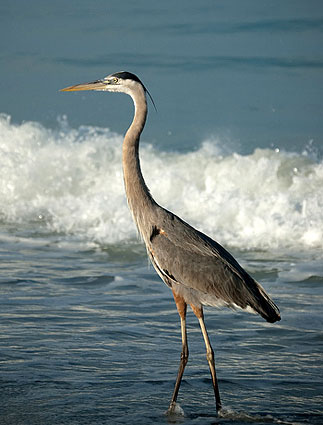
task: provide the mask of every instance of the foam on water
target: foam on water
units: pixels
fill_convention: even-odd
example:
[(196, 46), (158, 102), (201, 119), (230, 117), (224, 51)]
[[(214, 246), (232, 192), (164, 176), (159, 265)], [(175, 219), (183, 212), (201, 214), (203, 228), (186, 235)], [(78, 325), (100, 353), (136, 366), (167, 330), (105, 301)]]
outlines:
[[(140, 153), (143, 172), (147, 183), (157, 201), (221, 243), (243, 249), (293, 249), (302, 250), (322, 248), (323, 218), (323, 162), (307, 154), (289, 153), (277, 150), (256, 149), (252, 154), (243, 156), (237, 153), (221, 154), (221, 140), (210, 140), (203, 143), (197, 151), (185, 153), (161, 152), (150, 145), (142, 143)], [(137, 233), (128, 209), (124, 193), (121, 160), (122, 136), (114, 133), (107, 129), (82, 126), (76, 129), (70, 128), (65, 119), (61, 120), (58, 130), (50, 130), (37, 123), (28, 122), (18, 125), (11, 123), (9, 116), (2, 114), (0, 118), (0, 219), (6, 223), (23, 223), (68, 235), (77, 235), (86, 241), (107, 244), (136, 239)]]

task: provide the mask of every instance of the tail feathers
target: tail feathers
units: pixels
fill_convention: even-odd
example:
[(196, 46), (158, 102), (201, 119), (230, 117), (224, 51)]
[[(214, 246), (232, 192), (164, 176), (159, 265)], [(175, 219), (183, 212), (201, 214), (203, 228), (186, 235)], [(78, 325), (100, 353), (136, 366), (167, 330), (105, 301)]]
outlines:
[(257, 294), (254, 294), (255, 298), (255, 303), (249, 306), (253, 309), (258, 313), (266, 320), (271, 323), (282, 320), (281, 319), (280, 313), (279, 309), (273, 301), (265, 291), (264, 289), (259, 283), (255, 282), (257, 286)]

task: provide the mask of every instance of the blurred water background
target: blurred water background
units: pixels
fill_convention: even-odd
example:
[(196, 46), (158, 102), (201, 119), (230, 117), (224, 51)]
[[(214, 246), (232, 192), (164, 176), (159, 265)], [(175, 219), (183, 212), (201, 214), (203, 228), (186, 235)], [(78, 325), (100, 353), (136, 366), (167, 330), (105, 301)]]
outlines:
[(217, 419), (203, 341), (194, 315), (188, 314), (190, 357), (178, 399), (186, 415), (177, 422), (185, 424), (244, 423), (323, 424), (323, 327), (322, 312), (323, 290), (322, 242), (323, 172), (322, 147), (323, 136), (323, 57), (322, 52), (323, 6), (321, 1), (232, 0), (159, 2), (143, 0), (125, 2), (99, 1), (1, 1), (0, 6), (0, 257), (0, 424), (166, 424), (165, 414), (175, 381), (181, 348), (179, 319), (169, 289), (163, 284), (148, 263), (125, 201), (121, 164), (122, 135), (132, 119), (133, 107), (128, 96), (100, 93), (59, 93), (60, 87), (96, 79), (121, 70), (133, 71), (143, 80), (157, 104), (157, 114), (151, 106), (141, 145), (141, 161), (145, 179), (156, 200), (228, 248), (248, 271), (264, 285), (281, 309), (282, 321), (271, 326), (255, 315), (206, 308), (206, 321), (215, 351), (220, 388), (226, 415)]

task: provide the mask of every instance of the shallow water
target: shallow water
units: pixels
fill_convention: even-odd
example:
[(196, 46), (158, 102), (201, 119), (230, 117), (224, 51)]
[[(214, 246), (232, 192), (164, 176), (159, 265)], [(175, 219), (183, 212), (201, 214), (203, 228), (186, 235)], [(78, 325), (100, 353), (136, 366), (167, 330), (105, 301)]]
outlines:
[[(3, 42), (0, 58), (0, 165), (0, 425), (51, 424), (236, 424), (323, 424), (323, 321), (322, 210), (323, 206), (322, 119), (322, 7), (320, 1), (259, 1), (194, 2), (154, 3), (143, 0), (134, 4), (99, 1), (42, 2), (35, 0), (26, 3), (10, 1), (0, 4), (0, 31)], [(140, 243), (125, 200), (121, 164), (122, 136), (133, 110), (129, 98), (98, 93), (75, 95), (57, 92), (60, 87), (94, 79), (122, 69), (138, 73), (154, 96), (159, 113), (150, 112), (141, 147), (141, 164), (148, 185), (157, 201), (224, 245), (269, 292), (281, 310), (282, 321), (271, 326), (257, 316), (229, 310), (205, 309), (206, 323), (215, 353), (223, 410), (217, 418), (211, 382), (199, 325), (191, 311), (188, 315), (189, 360), (178, 398), (184, 417), (166, 418), (179, 362), (181, 346), (179, 318), (170, 292), (148, 264), (144, 248)]]
[[(40, 423), (168, 423), (165, 414), (177, 371), (181, 345), (179, 320), (170, 292), (148, 265), (143, 249), (140, 245), (112, 246), (99, 249), (80, 249), (79, 245), (56, 235), (44, 237), (36, 234), (33, 239), (14, 236), (10, 230), (1, 239), (1, 394), (1, 421), (5, 424)], [(216, 418), (211, 384), (202, 339), (196, 319), (189, 312), (188, 323), (190, 357), (178, 400), (186, 415), (176, 421), (187, 424), (227, 422), (234, 423), (322, 423), (322, 272), (297, 281), (293, 270), (296, 258), (275, 259), (269, 255), (260, 256), (258, 252), (236, 253), (245, 266), (267, 289), (280, 307), (283, 319), (278, 324), (270, 325), (257, 316), (226, 310), (206, 309), (206, 321), (214, 348), (224, 410), (229, 411), (229, 417)], [(299, 270), (308, 267), (298, 261)], [(290, 275), (290, 281), (281, 276)]]

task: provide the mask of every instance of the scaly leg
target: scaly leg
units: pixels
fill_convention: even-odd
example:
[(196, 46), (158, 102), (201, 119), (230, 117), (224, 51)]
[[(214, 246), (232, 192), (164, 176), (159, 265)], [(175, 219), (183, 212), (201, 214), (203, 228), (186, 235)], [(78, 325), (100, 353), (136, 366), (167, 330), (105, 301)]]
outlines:
[(178, 311), (181, 321), (182, 346), (181, 358), (176, 381), (173, 394), (169, 408), (167, 413), (173, 413), (175, 410), (176, 402), (181, 382), (185, 367), (188, 361), (188, 355), (189, 355), (187, 342), (186, 319), (186, 315), (187, 305), (183, 298), (179, 296), (173, 291), (173, 294)]
[(200, 306), (199, 308), (193, 305), (191, 305), (193, 311), (197, 318), (198, 318), (203, 336), (205, 342), (206, 350), (206, 355), (210, 370), (214, 392), (216, 404), (216, 410), (219, 411), (222, 407), (217, 379), (216, 374), (214, 358), (214, 354), (208, 335), (204, 321), (203, 309)]

